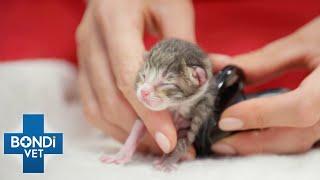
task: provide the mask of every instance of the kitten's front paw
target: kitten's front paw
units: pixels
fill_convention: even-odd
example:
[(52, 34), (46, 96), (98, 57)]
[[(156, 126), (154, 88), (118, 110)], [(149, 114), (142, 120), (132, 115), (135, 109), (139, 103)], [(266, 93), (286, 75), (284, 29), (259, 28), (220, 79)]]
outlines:
[(154, 162), (154, 167), (158, 170), (166, 172), (170, 172), (173, 171), (177, 169), (177, 164), (174, 160), (173, 162), (172, 160), (165, 157), (159, 159)]
[(125, 164), (131, 160), (131, 156), (127, 154), (123, 153), (117, 153), (117, 154), (113, 156), (111, 155), (104, 155), (100, 158), (101, 162), (111, 164), (109, 163), (121, 164)]

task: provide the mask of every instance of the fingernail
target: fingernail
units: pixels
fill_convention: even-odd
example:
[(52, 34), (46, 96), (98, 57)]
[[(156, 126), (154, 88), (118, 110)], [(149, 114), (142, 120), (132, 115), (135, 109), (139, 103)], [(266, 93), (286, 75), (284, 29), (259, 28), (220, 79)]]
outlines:
[(214, 144), (211, 148), (211, 150), (219, 154), (230, 155), (234, 155), (236, 154), (236, 150), (231, 146), (227, 144), (223, 143), (216, 143), (218, 144)]
[(238, 130), (242, 128), (244, 124), (240, 119), (232, 118), (224, 118), (223, 120), (222, 118), (219, 124), (219, 127), (223, 130)]
[(160, 132), (156, 132), (155, 137), (157, 143), (160, 147), (164, 153), (169, 153), (170, 151), (170, 142), (168, 138), (162, 133)]

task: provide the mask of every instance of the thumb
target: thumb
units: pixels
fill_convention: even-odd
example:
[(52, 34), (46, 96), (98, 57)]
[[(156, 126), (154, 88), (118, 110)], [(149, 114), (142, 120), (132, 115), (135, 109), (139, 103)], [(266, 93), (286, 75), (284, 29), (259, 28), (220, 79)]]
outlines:
[(303, 119), (305, 119), (304, 112), (305, 111), (301, 104), (302, 101), (301, 98), (304, 98), (301, 94), (299, 89), (297, 89), (286, 93), (279, 95), (257, 98), (241, 102), (232, 106), (228, 108), (223, 112), (222, 117), (219, 123), (219, 127), (223, 130), (230, 131), (238, 130), (255, 129), (265, 128), (272, 127), (300, 127), (309, 126), (308, 122)]

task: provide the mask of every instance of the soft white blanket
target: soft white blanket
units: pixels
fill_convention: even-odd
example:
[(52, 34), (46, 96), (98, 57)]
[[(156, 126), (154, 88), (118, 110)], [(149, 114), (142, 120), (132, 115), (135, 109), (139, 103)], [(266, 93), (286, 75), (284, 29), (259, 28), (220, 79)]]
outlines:
[(22, 155), (3, 155), (3, 136), (0, 141), (0, 180), (28, 179), (32, 180), (39, 179), (101, 179), (105, 180), (116, 179), (164, 179), (221, 180), (235, 179), (240, 180), (258, 179), (263, 180), (271, 179), (292, 180), (320, 180), (320, 150), (314, 150), (308, 153), (301, 155), (283, 156), (269, 155), (233, 158), (198, 160), (181, 164), (176, 172), (168, 173), (159, 172), (153, 169), (152, 164), (153, 157), (145, 157), (141, 155), (136, 155), (133, 162), (124, 166), (100, 164), (99, 157), (104, 153), (113, 153), (117, 151), (120, 145), (89, 125), (84, 119), (79, 101), (66, 102), (65, 95), (75, 86), (76, 72), (74, 68), (67, 63), (45, 60), (41, 61), (24, 61), (0, 64), (0, 132), (2, 137), (4, 132), (22, 131), (22, 113), (45, 113), (45, 132), (64, 132), (64, 155), (46, 155), (45, 162), (45, 174), (22, 174)]

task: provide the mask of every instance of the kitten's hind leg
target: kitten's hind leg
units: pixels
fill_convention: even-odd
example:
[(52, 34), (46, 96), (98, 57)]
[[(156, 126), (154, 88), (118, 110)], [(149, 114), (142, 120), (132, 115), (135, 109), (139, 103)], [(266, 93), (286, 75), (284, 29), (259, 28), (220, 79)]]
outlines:
[(183, 117), (179, 114), (177, 112), (174, 116), (174, 123), (178, 133), (178, 140), (177, 144), (175, 148), (171, 153), (163, 155), (160, 159), (157, 159), (154, 163), (154, 167), (159, 170), (163, 171), (168, 172), (175, 170), (177, 165), (178, 161), (180, 161), (182, 157), (187, 151), (189, 145), (187, 137), (188, 131), (190, 128), (190, 120)]
[(186, 138), (183, 138), (179, 139), (175, 148), (172, 153), (166, 154), (162, 157), (154, 162), (154, 164), (155, 168), (162, 171), (169, 172), (175, 170), (178, 162), (182, 156), (183, 155), (186, 153), (188, 146), (187, 140)]
[(164, 155), (161, 159), (156, 160), (154, 163), (154, 167), (158, 170), (166, 172), (170, 172), (176, 170), (177, 168), (177, 164), (178, 160), (174, 159), (172, 158), (174, 157), (169, 157), (168, 155)]
[(144, 125), (140, 120), (136, 120), (134, 124), (130, 133), (130, 134), (125, 142), (125, 143), (121, 148), (119, 152), (115, 155), (104, 155), (101, 157), (101, 161), (105, 163), (109, 163), (124, 164), (130, 161), (137, 147), (139, 142), (142, 138), (145, 133), (146, 129)]

